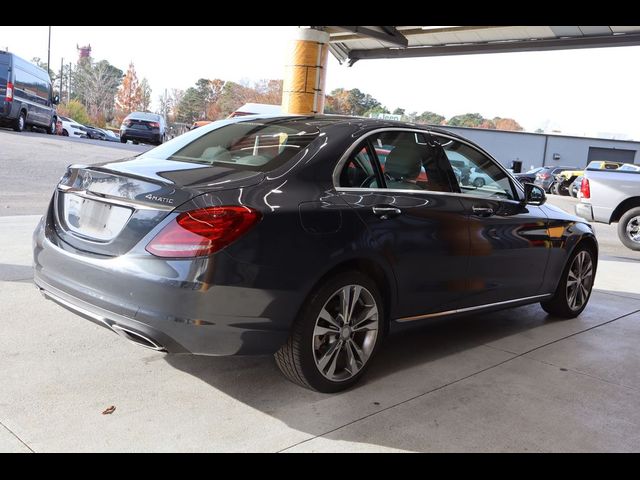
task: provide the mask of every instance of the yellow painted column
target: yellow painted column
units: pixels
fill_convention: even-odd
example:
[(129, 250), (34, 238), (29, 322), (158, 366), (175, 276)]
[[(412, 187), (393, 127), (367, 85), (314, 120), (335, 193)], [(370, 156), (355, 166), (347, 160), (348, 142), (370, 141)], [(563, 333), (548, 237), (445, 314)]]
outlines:
[(300, 114), (308, 114), (323, 113), (325, 97), (325, 82), (328, 57), (329, 33), (312, 29), (299, 29), (295, 38), (290, 42), (288, 59), (285, 68), (283, 87), (282, 107), (283, 113)]

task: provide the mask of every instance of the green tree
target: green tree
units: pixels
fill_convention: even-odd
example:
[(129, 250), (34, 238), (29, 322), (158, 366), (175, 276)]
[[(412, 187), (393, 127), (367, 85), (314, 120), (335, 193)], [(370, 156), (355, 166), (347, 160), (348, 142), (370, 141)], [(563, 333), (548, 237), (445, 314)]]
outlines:
[(447, 125), (453, 126), (472, 127), (478, 128), (482, 125), (485, 120), (479, 113), (466, 113), (468, 114), (458, 115), (451, 118), (447, 121)]
[(372, 117), (376, 118), (380, 114), (389, 114), (390, 112), (387, 108), (381, 105), (378, 105), (364, 112), (363, 116), (366, 117)]
[(401, 108), (396, 108), (393, 112), (394, 115), (401, 115), (401, 116), (405, 114), (405, 109)]
[(176, 120), (180, 122), (191, 123), (200, 119), (202, 112), (202, 99), (197, 89), (193, 87), (189, 87), (184, 93), (178, 104)]
[(57, 110), (58, 114), (72, 119), (82, 124), (86, 124), (90, 122), (89, 115), (84, 105), (80, 101), (76, 100), (72, 100), (67, 103), (62, 103), (58, 105)]
[(415, 117), (415, 122), (418, 123), (426, 124), (441, 125), (445, 121), (445, 117), (436, 113), (429, 111), (425, 111)]

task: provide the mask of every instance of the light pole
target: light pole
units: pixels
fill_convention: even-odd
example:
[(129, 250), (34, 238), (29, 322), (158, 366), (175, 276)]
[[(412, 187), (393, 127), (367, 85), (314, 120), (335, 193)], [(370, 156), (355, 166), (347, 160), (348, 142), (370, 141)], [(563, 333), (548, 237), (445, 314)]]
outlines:
[(49, 72), (50, 68), (50, 50), (51, 32), (51, 26), (49, 26), (48, 29), (48, 47), (47, 66), (47, 72)]

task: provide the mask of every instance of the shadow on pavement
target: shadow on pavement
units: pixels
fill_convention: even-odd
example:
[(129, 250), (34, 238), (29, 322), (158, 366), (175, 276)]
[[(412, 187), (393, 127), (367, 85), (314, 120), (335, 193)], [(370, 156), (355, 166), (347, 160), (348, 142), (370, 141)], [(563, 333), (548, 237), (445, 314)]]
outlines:
[[(519, 355), (495, 347), (489, 348), (483, 345), (519, 334), (528, 341), (540, 333), (533, 330), (550, 327), (555, 333), (540, 335), (538, 347), (640, 309), (640, 299), (627, 298), (623, 300), (606, 294), (611, 292), (595, 290), (591, 302), (580, 318), (573, 320), (561, 320), (549, 316), (536, 304), (487, 314), (435, 320), (416, 328), (387, 337), (362, 382), (351, 390), (333, 395), (321, 394), (304, 389), (289, 382), (281, 375), (272, 357), (224, 357), (166, 356), (165, 360), (172, 366), (198, 378), (224, 393), (251, 407), (276, 418), (292, 428), (314, 435), (320, 435), (376, 412), (461, 379)], [(359, 438), (338, 438), (348, 441), (363, 441)], [(469, 353), (480, 346), (481, 352)], [(336, 438), (339, 432), (334, 432), (331, 437)], [(385, 444), (393, 448), (399, 445)]]

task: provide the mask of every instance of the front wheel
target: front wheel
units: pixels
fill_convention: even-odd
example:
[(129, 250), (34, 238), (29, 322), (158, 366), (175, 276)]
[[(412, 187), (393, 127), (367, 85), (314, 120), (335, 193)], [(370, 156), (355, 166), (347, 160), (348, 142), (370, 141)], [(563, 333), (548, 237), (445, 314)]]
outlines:
[(548, 313), (552, 315), (564, 318), (575, 318), (583, 311), (587, 304), (590, 297), (595, 277), (596, 267), (596, 259), (595, 254), (591, 248), (585, 246), (583, 247), (577, 247), (576, 251), (572, 254), (563, 272), (555, 293), (550, 299), (541, 303), (542, 308)]
[(479, 177), (473, 180), (473, 185), (477, 188), (482, 188), (485, 184), (485, 180), (482, 178)]
[(127, 138), (123, 136), (120, 137), (120, 142), (123, 143), (125, 143), (126, 145), (127, 141)]
[(325, 393), (337, 392), (348, 388), (358, 382), (373, 358), (382, 337), (383, 314), (384, 310), (380, 293), (375, 283), (368, 277), (356, 271), (351, 271), (338, 274), (330, 279), (310, 295), (293, 325), (289, 339), (275, 355), (276, 363), (284, 375), (293, 382), (305, 387)]
[(626, 212), (621, 218), (618, 224), (618, 235), (622, 243), (631, 250), (640, 251), (640, 207), (635, 207)]

